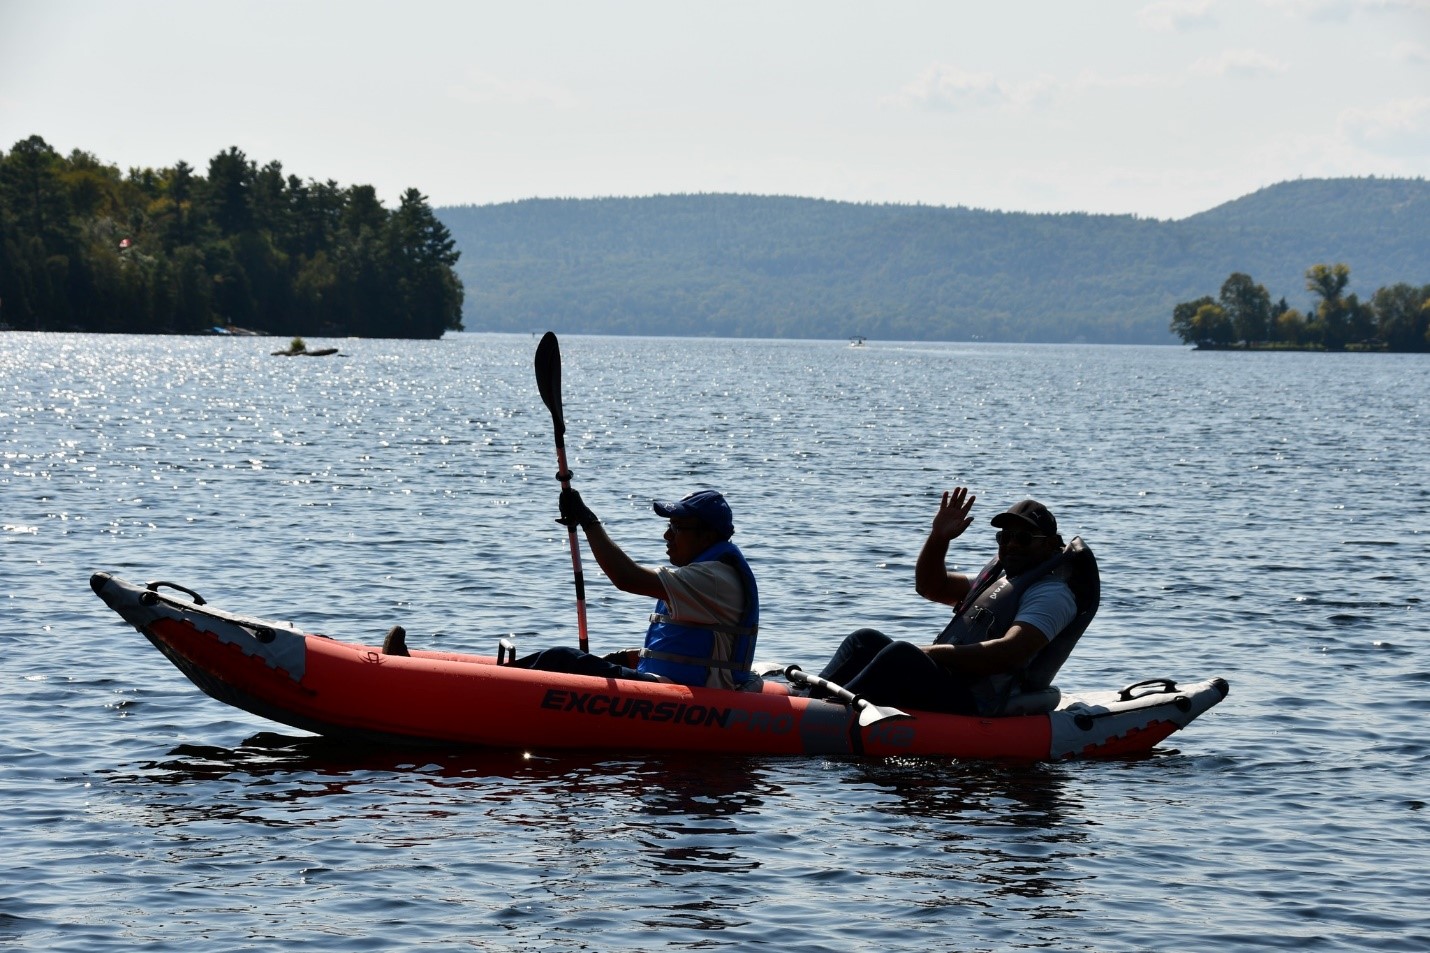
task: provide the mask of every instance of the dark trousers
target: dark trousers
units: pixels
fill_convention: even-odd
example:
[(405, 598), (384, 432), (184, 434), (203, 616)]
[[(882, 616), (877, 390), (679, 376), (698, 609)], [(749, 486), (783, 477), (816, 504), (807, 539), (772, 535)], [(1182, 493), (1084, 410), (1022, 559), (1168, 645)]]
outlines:
[(543, 650), (512, 662), (512, 666), (545, 671), (629, 680), (654, 681), (654, 677), (569, 646), (562, 646)]
[(875, 630), (859, 629), (847, 637), (820, 674), (823, 678), (840, 685), (876, 704), (958, 714), (977, 714), (977, 705), (965, 679), (934, 662), (920, 647), (908, 642), (895, 641)]

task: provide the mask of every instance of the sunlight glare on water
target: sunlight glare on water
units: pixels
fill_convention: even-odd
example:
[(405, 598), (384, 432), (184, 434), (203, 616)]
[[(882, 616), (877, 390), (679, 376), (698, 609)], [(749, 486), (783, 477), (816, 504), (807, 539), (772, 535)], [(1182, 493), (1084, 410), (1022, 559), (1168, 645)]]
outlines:
[[(1115, 688), (1147, 677), (1228, 678), (1232, 696), (1146, 760), (1029, 765), (910, 759), (693, 758), (594, 752), (414, 752), (345, 749), (209, 700), (88, 591), (92, 571), (185, 584), (223, 608), (367, 643), (401, 623), (412, 646), (490, 653), (505, 634), (529, 648), (576, 641), (570, 558), (557, 516), (551, 419), (533, 384), (534, 336), (468, 334), (436, 342), (346, 340), (333, 358), (271, 358), (272, 339), (47, 335), (0, 333), (0, 634), (4, 635), (0, 945), (36, 950), (369, 949), (1153, 950), (1170, 949), (1426, 950), (1430, 945), (1419, 860), (1426, 840), (1426, 593), (1430, 546), (1426, 361), (1419, 355), (1195, 353), (1175, 348), (1027, 346), (561, 337), (567, 446), (576, 485), (616, 539), (645, 564), (664, 557), (651, 501), (709, 486), (725, 491), (762, 589), (760, 656), (818, 668), (847, 631), (872, 624), (897, 637), (930, 641), (947, 614), (912, 594), (912, 565), (941, 491), (964, 482), (979, 496), (975, 523), (950, 560), (973, 571), (992, 553), (991, 516), (1026, 495), (1042, 500), (1098, 553), (1104, 589), (1101, 612), (1058, 679), (1065, 688)], [(650, 606), (614, 590), (587, 568), (591, 643), (598, 652), (638, 644)]]

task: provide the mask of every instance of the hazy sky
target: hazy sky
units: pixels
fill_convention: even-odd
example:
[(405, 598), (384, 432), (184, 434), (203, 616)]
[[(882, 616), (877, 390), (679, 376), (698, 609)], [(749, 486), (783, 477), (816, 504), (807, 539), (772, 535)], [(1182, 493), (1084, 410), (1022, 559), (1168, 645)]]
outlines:
[(1086, 211), (1180, 218), (1271, 184), (1301, 176), (1430, 176), (1430, 0), (984, 0), (978, 2), (667, 0), (314, 2), (106, 0), (0, 0), (0, 149), (36, 133), (62, 153), (81, 148), (122, 169), (187, 162), (203, 172), (212, 156), (235, 144), (260, 165), (276, 159), (299, 178), (374, 185), (390, 206), (404, 188), (417, 187), (437, 206), (528, 198), (733, 192), (1035, 211)]

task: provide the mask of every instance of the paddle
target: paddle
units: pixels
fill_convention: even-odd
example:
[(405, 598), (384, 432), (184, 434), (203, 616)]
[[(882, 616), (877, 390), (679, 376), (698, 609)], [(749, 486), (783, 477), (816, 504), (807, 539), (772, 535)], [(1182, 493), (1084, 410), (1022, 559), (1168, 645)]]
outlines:
[[(559, 477), (563, 491), (570, 487), (570, 474), (567, 466), (564, 442), (565, 427), (560, 390), (561, 366), (559, 346), (556, 335), (548, 331), (538, 344), (535, 356), (535, 372), (537, 385), (543, 401), (551, 414), (554, 428)], [(584, 581), (575, 524), (568, 527), (568, 540), (572, 560), (577, 607), (579, 647), (582, 652), (588, 651), (588, 642), (585, 606)]]
[(859, 710), (858, 724), (862, 727), (868, 727), (882, 721), (897, 718), (911, 718), (914, 717), (896, 708), (876, 705), (864, 698), (820, 676), (807, 674), (796, 665), (783, 666), (778, 663), (769, 663), (756, 667), (756, 673), (762, 677), (777, 674), (783, 675), (788, 680), (812, 689), (817, 688), (827, 692), (839, 700)]

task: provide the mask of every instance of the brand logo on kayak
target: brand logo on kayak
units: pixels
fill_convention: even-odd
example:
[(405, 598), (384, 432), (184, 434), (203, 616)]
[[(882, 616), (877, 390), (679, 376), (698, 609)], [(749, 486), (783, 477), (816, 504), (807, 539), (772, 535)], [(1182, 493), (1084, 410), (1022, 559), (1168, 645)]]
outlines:
[(750, 730), (782, 734), (793, 729), (793, 717), (787, 714), (772, 714), (712, 706), (665, 701), (661, 702), (595, 693), (584, 693), (549, 688), (541, 702), (541, 708), (600, 716), (634, 719), (656, 723), (670, 723), (701, 727), (729, 728), (743, 726)]

